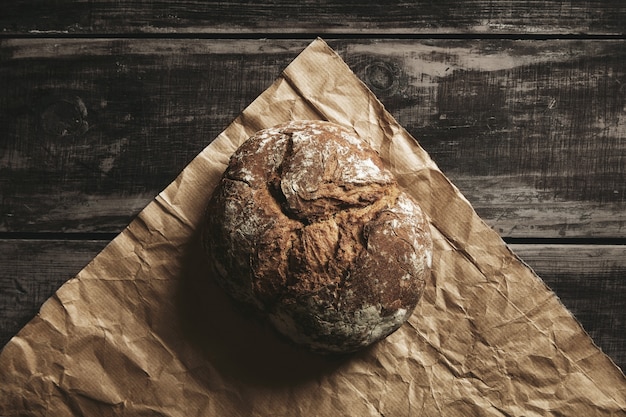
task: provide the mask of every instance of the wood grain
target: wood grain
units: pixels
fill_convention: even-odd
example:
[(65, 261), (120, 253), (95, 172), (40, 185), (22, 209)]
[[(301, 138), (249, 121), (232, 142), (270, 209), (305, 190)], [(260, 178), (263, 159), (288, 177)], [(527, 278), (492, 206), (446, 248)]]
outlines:
[[(626, 122), (626, 50), (624, 41), (396, 40), (328, 40), (353, 70), (374, 92), (401, 124), (409, 130), (474, 206), (481, 217), (504, 237), (624, 237), (626, 216)], [(0, 232), (119, 232), (180, 170), (278, 76), (281, 71), (310, 41), (300, 40), (52, 39), (5, 39), (0, 41), (0, 118), (5, 138), (0, 144)]]
[(62, 240), (36, 240), (0, 240), (0, 307), (0, 349), (31, 319), (35, 316), (41, 306), (64, 282), (73, 277), (99, 253), (109, 241), (87, 240), (74, 241)]
[(465, 0), (360, 2), (343, 0), (312, 1), (228, 2), (188, 0), (172, 2), (101, 0), (97, 1), (65, 0), (52, 2), (43, 0), (18, 0), (4, 3), (0, 8), (0, 30), (6, 34), (27, 34), (36, 35), (52, 33), (75, 34), (119, 34), (148, 33), (153, 34), (192, 33), (215, 34), (286, 34), (305, 33), (332, 34), (418, 34), (422, 33), (523, 34), (625, 34), (626, 9), (620, 0), (571, 0), (567, 1), (515, 0), (490, 1), (484, 0)]
[(626, 245), (510, 245), (513, 251), (535, 271), (558, 296), (563, 304), (570, 310), (599, 347), (612, 358), (622, 370), (626, 370), (626, 275)]
[[(536, 272), (559, 297), (565, 306), (574, 314), (597, 344), (621, 369), (626, 369), (626, 338), (623, 330), (626, 322), (626, 245), (510, 245), (513, 251)], [(49, 297), (67, 280), (73, 277), (94, 257), (101, 251), (108, 242), (104, 240), (0, 240), (0, 264), (4, 266), (0, 271), (0, 348), (35, 315), (44, 301)]]

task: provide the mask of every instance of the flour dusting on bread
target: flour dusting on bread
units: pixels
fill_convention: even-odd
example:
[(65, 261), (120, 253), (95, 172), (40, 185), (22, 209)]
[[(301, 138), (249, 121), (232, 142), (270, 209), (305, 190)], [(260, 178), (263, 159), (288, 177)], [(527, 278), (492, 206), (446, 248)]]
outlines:
[(204, 247), (218, 274), (217, 281), (233, 298), (250, 305), (266, 316), (276, 329), (296, 343), (321, 352), (351, 352), (372, 344), (397, 330), (410, 316), (422, 294), (432, 261), (432, 244), (428, 224), (418, 203), (402, 191), (376, 151), (341, 125), (320, 121), (296, 121), (262, 130), (244, 142), (234, 154), (209, 204), (203, 231)]

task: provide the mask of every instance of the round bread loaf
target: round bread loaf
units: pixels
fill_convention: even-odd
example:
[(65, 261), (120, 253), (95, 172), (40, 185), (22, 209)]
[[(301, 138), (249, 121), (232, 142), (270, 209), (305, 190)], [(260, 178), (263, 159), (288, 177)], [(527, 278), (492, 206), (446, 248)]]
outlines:
[(432, 245), (429, 226), (418, 204), (400, 189), (393, 175), (384, 166), (377, 152), (340, 125), (319, 121), (296, 121), (262, 130), (244, 142), (233, 155), (209, 203), (202, 236), (204, 248), (215, 270), (218, 283), (231, 296), (265, 314), (276, 329), (294, 342), (318, 352), (348, 353), (372, 344), (398, 329), (410, 316), (421, 296), (431, 267)]

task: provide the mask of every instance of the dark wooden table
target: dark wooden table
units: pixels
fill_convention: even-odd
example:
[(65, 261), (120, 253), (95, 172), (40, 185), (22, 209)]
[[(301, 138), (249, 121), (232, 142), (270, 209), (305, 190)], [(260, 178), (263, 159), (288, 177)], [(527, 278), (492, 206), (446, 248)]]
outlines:
[(138, 1), (18, 0), (0, 5), (0, 348), (37, 312), (41, 304), (94, 257), (203, 148), (279, 75), (282, 69), (318, 35), (324, 38), (381, 100), (398, 121), (412, 133), (483, 218), (555, 292), (580, 321), (595, 341), (622, 369), (626, 369), (626, 27), (626, 8), (620, 0), (588, 1), (480, 1), (354, 2), (350, 1), (258, 2)]

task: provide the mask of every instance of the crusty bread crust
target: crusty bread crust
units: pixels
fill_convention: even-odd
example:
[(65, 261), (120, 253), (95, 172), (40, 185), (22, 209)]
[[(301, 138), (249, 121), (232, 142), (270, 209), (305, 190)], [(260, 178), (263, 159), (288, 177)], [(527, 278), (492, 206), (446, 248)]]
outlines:
[(297, 121), (262, 130), (246, 141), (234, 154), (207, 208), (206, 222), (203, 226), (203, 242), (207, 254), (217, 273), (217, 281), (233, 298), (252, 306), (267, 315), (277, 330), (295, 342), (316, 351), (345, 353), (357, 350), (385, 337), (400, 327), (410, 316), (421, 296), (431, 267), (432, 243), (428, 224), (418, 204), (400, 189), (395, 179), (372, 148), (339, 125), (320, 121)]

